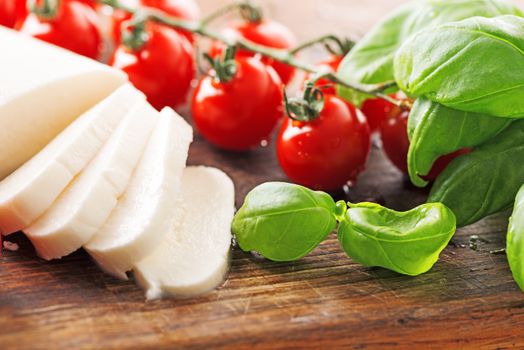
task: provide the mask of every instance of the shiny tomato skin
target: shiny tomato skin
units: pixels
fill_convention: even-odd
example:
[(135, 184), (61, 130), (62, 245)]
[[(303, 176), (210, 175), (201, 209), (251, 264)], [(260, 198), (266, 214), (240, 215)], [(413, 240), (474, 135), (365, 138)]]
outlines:
[(95, 59), (99, 58), (102, 44), (102, 39), (99, 30), (99, 21), (96, 12), (88, 5), (82, 2), (74, 0), (61, 1), (56, 18), (48, 20), (42, 19), (30, 12), (21, 25), (20, 31), (47, 42), (64, 48), (84, 56)]
[(283, 85), (275, 71), (255, 58), (249, 57), (240, 57), (236, 59), (238, 71), (234, 78), (230, 82), (220, 83), (210, 77), (204, 77), (199, 83), (193, 95), (192, 102), (192, 115), (196, 127), (206, 140), (220, 148), (233, 151), (245, 151), (259, 146), (262, 141), (267, 140), (274, 129), (283, 116)]
[[(91, 8), (96, 9), (98, 6), (98, 0), (75, 0), (84, 3), (90, 6)], [(70, 0), (65, 0), (67, 1), (69, 1)]]
[(393, 109), (394, 105), (382, 99), (378, 98), (367, 99), (362, 105), (361, 110), (366, 117), (370, 126), (371, 131), (374, 132), (379, 131), (381, 125), (386, 119), (388, 115), (391, 111)]
[(288, 118), (282, 126), (277, 141), (277, 154), (280, 165), (291, 181), (316, 190), (337, 191), (350, 182), (356, 181), (357, 177), (364, 169), (370, 152), (371, 142), (369, 127), (365, 119), (356, 108), (335, 95), (325, 95), (325, 106), (319, 117), (309, 122), (299, 122)]
[[(198, 20), (200, 17), (200, 10), (198, 4), (193, 0), (138, 0), (138, 6), (145, 6), (155, 8), (164, 12), (171, 16), (186, 20)], [(121, 43), (121, 27), (123, 22), (131, 18), (130, 14), (122, 10), (117, 9), (113, 12), (112, 19), (112, 32), (114, 43)], [(184, 35), (192, 42), (194, 41), (194, 36), (190, 33), (183, 31), (178, 31)], [(132, 6), (132, 0), (125, 0), (124, 3), (129, 2)]]
[(133, 85), (144, 93), (151, 104), (159, 110), (166, 106), (176, 107), (185, 103), (190, 86), (195, 74), (195, 67), (191, 45), (185, 37), (169, 28), (149, 22), (146, 29), (149, 35), (149, 41), (140, 49), (133, 51), (121, 45), (116, 50), (110, 60), (109, 64), (124, 71)]
[[(226, 37), (234, 39), (240, 37), (260, 45), (272, 48), (281, 49), (289, 49), (295, 46), (297, 42), (295, 35), (285, 26), (275, 21), (264, 20), (258, 23), (242, 22), (232, 24), (223, 30), (222, 34)], [(264, 63), (273, 67), (280, 77), (283, 83), (287, 84), (291, 81), (295, 74), (295, 68), (286, 64), (276, 61), (267, 57), (262, 56), (261, 59)], [(223, 43), (213, 42), (209, 53), (213, 57), (220, 55), (223, 51), (224, 47)], [(255, 54), (240, 49), (237, 55), (247, 57), (251, 57)]]
[(10, 28), (15, 28), (18, 22), (23, 21), (27, 15), (27, 8), (26, 6), (27, 0), (0, 0), (0, 25)]
[(192, 0), (141, 0), (141, 4), (144, 6), (151, 7), (161, 10), (172, 16), (184, 19), (191, 20), (198, 20), (200, 17), (200, 10), (198, 5), (196, 1)]
[[(325, 70), (331, 70), (335, 72), (339, 69), (338, 68), (344, 57), (335, 55), (332, 55), (330, 58), (317, 64), (317, 68)], [(326, 79), (322, 78), (323, 79), (318, 80), (315, 85), (322, 88), (321, 90), (326, 94), (336, 95), (336, 87), (334, 83)], [(312, 78), (312, 74), (307, 74), (305, 78), (304, 82)]]
[(455, 152), (441, 157), (437, 159), (428, 175), (422, 177), (424, 180), (432, 182), (436, 180), (437, 178), (455, 158), (468, 153), (472, 150), (468, 149), (462, 149)]
[(397, 107), (394, 107), (387, 116), (386, 120), (384, 120), (380, 127), (380, 134), (382, 142), (382, 149), (390, 161), (400, 170), (405, 174), (408, 174), (407, 161), (407, 156), (410, 145), (407, 132), (407, 124), (410, 111), (408, 110), (403, 110)]
[[(410, 110), (403, 110), (398, 107), (393, 107), (386, 119), (381, 125), (380, 132), (382, 143), (382, 147), (389, 160), (404, 174), (408, 175), (407, 160), (410, 143), (408, 138), (407, 127)], [(451, 154), (443, 156), (437, 159), (428, 175), (423, 177), (426, 181), (434, 181), (453, 159), (467, 153), (471, 150), (466, 149), (462, 149)]]

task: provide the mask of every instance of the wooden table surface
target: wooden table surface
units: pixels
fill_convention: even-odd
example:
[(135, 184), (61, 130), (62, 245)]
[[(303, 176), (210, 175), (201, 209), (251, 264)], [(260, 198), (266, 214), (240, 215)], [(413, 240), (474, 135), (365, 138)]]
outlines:
[[(415, 278), (402, 276), (386, 270), (366, 268), (354, 263), (340, 250), (334, 234), (308, 257), (293, 263), (270, 263), (234, 248), (230, 275), (225, 284), (210, 294), (193, 299), (145, 302), (143, 293), (132, 281), (122, 282), (101, 273), (84, 252), (80, 251), (60, 261), (47, 263), (37, 258), (29, 242), (20, 233), (9, 239), (21, 245), (18, 252), (6, 251), (0, 261), (0, 349), (271, 349), (396, 348), (401, 349), (440, 348), (483, 349), (524, 348), (524, 296), (513, 281), (504, 255), (489, 254), (490, 250), (503, 247), (508, 214), (496, 216), (459, 231), (436, 265), (429, 273)], [(217, 151), (198, 137), (190, 153), (190, 163), (217, 166), (232, 176), (237, 186), (237, 205), (241, 204), (246, 193), (259, 183), (272, 180), (286, 180), (277, 165), (272, 147), (241, 155)], [(367, 170), (348, 196), (352, 201), (377, 200), (397, 209), (407, 209), (425, 200), (426, 192), (412, 187), (375, 148)], [(468, 249), (471, 235), (478, 235), (488, 242), (480, 243), (479, 252)], [(381, 1), (358, 1), (375, 5)]]

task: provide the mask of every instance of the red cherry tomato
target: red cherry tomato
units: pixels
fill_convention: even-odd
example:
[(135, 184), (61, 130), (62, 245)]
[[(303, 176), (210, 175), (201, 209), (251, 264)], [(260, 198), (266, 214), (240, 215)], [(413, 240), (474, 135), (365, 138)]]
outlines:
[(373, 98), (365, 101), (362, 106), (361, 109), (369, 123), (371, 131), (375, 132), (379, 130), (381, 125), (386, 119), (391, 110), (393, 109), (394, 105), (382, 99), (378, 98)]
[[(275, 21), (263, 20), (263, 21), (254, 23), (248, 22), (242, 22), (231, 26), (223, 30), (223, 35), (232, 39), (240, 37), (263, 46), (279, 49), (289, 49), (295, 46), (297, 41), (293, 33), (285, 26)], [(273, 67), (280, 77), (284, 84), (289, 83), (295, 74), (295, 68), (293, 67), (266, 57), (261, 57), (262, 62)], [(224, 51), (224, 45), (218, 42), (214, 42), (210, 50), (210, 54), (213, 58), (219, 55)], [(241, 50), (237, 51), (237, 57), (242, 56), (249, 57), (254, 56), (253, 53)]]
[(380, 134), (382, 142), (382, 147), (389, 160), (401, 171), (406, 174), (408, 173), (407, 164), (407, 156), (409, 148), (409, 141), (407, 133), (407, 125), (409, 114), (409, 110), (403, 110), (397, 107), (394, 107), (387, 116), (386, 120), (380, 125)]
[(195, 68), (191, 43), (185, 37), (170, 28), (152, 23), (148, 23), (146, 29), (149, 35), (149, 41), (140, 49), (133, 51), (121, 45), (116, 50), (109, 63), (114, 67), (121, 69), (128, 75), (130, 81), (147, 96), (149, 102), (159, 110), (166, 106), (176, 107), (186, 102), (186, 97), (195, 74)]
[(78, 1), (86, 4), (90, 6), (91, 8), (96, 9), (99, 3), (98, 4), (97, 0), (76, 0)]
[(279, 162), (283, 170), (290, 179), (295, 182), (313, 189), (329, 191), (338, 190), (351, 181), (355, 181), (358, 175), (363, 171), (370, 152), (371, 144), (369, 127), (365, 119), (357, 109), (340, 98), (332, 95), (325, 95), (325, 106), (319, 117), (309, 122), (299, 122), (288, 118), (284, 123), (280, 131), (277, 142), (277, 153)]
[[(403, 110), (397, 107), (393, 107), (386, 119), (382, 124), (380, 128), (380, 133), (382, 141), (382, 146), (385, 153), (392, 163), (405, 174), (408, 174), (407, 163), (407, 157), (409, 149), (409, 141), (407, 131), (407, 126), (409, 114), (409, 110)], [(463, 149), (448, 155), (442, 156), (436, 161), (428, 175), (423, 177), (427, 181), (434, 181), (453, 159), (470, 151), (467, 149)]]
[[(337, 72), (338, 68), (344, 57), (335, 55), (333, 55), (328, 59), (324, 61), (317, 64), (318, 69), (322, 69), (331, 70)], [(326, 79), (319, 79), (315, 85), (318, 87), (322, 87), (322, 93), (327, 94), (336, 95), (336, 88), (334, 83)], [(306, 81), (312, 78), (312, 74), (307, 74), (304, 81)]]
[[(363, 104), (361, 110), (366, 118), (370, 127), (371, 132), (377, 132), (381, 124), (386, 118), (393, 107), (393, 105), (382, 99), (375, 98), (366, 100)], [(322, 69), (329, 69), (334, 71), (338, 70), (340, 64), (345, 57), (334, 55), (329, 58), (329, 59), (318, 64), (317, 67)], [(332, 82), (326, 79), (320, 79), (315, 86), (329, 86), (331, 87), (321, 89), (326, 94), (331, 94), (336, 95), (336, 87)], [(305, 79), (306, 81), (312, 77), (309, 73)]]
[[(182, 19), (189, 20), (198, 20), (200, 17), (200, 10), (197, 4), (194, 0), (139, 0), (137, 5), (151, 7), (163, 11), (169, 15)], [(130, 14), (122, 10), (115, 10), (112, 17), (112, 29), (113, 39), (115, 43), (120, 43), (121, 39), (121, 27), (123, 22), (131, 18)], [(183, 34), (193, 43), (194, 38), (191, 33), (183, 31), (178, 31)], [(133, 7), (132, 0), (125, 0), (124, 3), (130, 3), (128, 4)]]
[(16, 24), (24, 19), (27, 15), (27, 9), (26, 4), (27, 0), (0, 0), (0, 25), (5, 26), (11, 28), (15, 28)]
[(185, 19), (192, 20), (196, 20), (200, 18), (200, 10), (198, 4), (193, 0), (141, 0), (142, 5), (159, 9), (173, 16)]
[(42, 19), (35, 15), (30, 13), (21, 26), (20, 31), (52, 44), (62, 47), (77, 53), (94, 59), (98, 58), (100, 53), (102, 40), (99, 31), (99, 24), (96, 12), (89, 6), (81, 2), (75, 0), (61, 1), (56, 17), (50, 20)]
[(283, 116), (283, 86), (275, 71), (254, 58), (246, 57), (237, 57), (237, 73), (230, 82), (220, 83), (210, 77), (203, 78), (199, 83), (194, 93), (192, 101), (192, 116), (198, 130), (209, 142), (221, 148), (236, 151), (241, 151), (256, 147), (263, 141), (267, 139)]
[(441, 157), (437, 159), (432, 168), (429, 174), (423, 177), (424, 180), (432, 182), (436, 180), (437, 178), (446, 168), (454, 159), (461, 155), (468, 154), (471, 150), (469, 149), (462, 149), (455, 152)]

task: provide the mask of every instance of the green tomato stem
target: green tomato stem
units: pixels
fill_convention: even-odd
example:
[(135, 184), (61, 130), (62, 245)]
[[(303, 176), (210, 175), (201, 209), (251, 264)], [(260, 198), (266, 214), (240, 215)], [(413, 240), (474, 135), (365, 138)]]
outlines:
[(50, 20), (54, 19), (57, 15), (59, 6), (60, 6), (61, 0), (44, 0), (40, 3), (37, 2), (37, 0), (28, 0), (27, 4), (29, 9), (33, 13), (39, 18), (45, 20)]
[[(266, 47), (241, 38), (230, 39), (212, 30), (202, 21), (189, 21), (166, 15), (165, 13), (156, 9), (145, 7), (139, 9), (127, 6), (123, 4), (118, 0), (100, 0), (105, 4), (114, 8), (121, 9), (132, 14), (139, 13), (147, 19), (175, 28), (187, 31), (213, 40), (222, 42), (229, 46), (236, 46), (241, 49), (262, 55), (272, 59), (289, 65), (306, 72), (314, 74), (318, 72), (318, 68), (313, 65), (303, 62), (296, 58), (291, 51), (287, 50), (275, 49)], [(363, 85), (349, 82), (335, 72), (327, 72), (324, 77), (329, 80), (337, 84), (361, 93), (371, 95), (385, 100), (393, 104), (402, 108), (409, 108), (410, 104), (403, 100), (398, 100), (391, 97), (384, 93), (381, 84), (374, 86)]]
[(334, 43), (337, 46), (338, 50), (337, 54), (343, 56), (348, 53), (351, 48), (355, 44), (353, 41), (340, 39), (338, 36), (330, 34), (324, 35), (318, 38), (307, 41), (301, 44), (290, 50), (290, 54), (295, 55), (300, 52), (315, 45), (319, 44), (323, 44), (330, 48), (330, 52), (335, 51), (331, 49), (330, 43)]
[(251, 22), (258, 22), (262, 20), (262, 13), (259, 8), (248, 1), (237, 1), (232, 3), (218, 9), (207, 16), (201, 20), (201, 25), (206, 26), (212, 22), (221, 17), (230, 13), (238, 10), (242, 15), (242, 17)]

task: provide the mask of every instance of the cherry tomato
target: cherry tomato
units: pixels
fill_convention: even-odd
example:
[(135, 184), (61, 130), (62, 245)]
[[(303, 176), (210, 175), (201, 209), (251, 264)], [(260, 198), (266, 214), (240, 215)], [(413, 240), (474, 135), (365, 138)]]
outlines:
[(102, 40), (99, 31), (99, 24), (96, 12), (89, 6), (81, 2), (75, 0), (61, 1), (56, 18), (48, 20), (39, 18), (37, 15), (30, 13), (21, 26), (20, 31), (52, 44), (62, 47), (77, 53), (94, 59), (98, 58), (100, 53)]
[(96, 9), (98, 5), (99, 4), (97, 0), (76, 0), (78, 1), (86, 4), (90, 6), (91, 8)]
[(319, 117), (309, 122), (299, 122), (288, 118), (282, 126), (277, 141), (277, 153), (279, 162), (283, 170), (290, 179), (296, 183), (318, 190), (332, 191), (340, 189), (349, 182), (355, 181), (357, 177), (364, 169), (370, 152), (371, 144), (369, 127), (365, 119), (357, 109), (340, 98), (333, 95), (325, 95), (325, 106)]
[[(382, 141), (382, 146), (385, 153), (392, 163), (405, 174), (408, 174), (407, 163), (407, 159), (409, 148), (409, 141), (407, 131), (407, 125), (410, 110), (403, 110), (398, 107), (393, 107), (386, 119), (382, 124), (380, 128), (380, 133)], [(469, 152), (471, 150), (463, 149), (451, 154), (440, 157), (433, 166), (429, 174), (423, 177), (426, 181), (434, 181), (453, 159), (461, 155)]]
[(380, 127), (380, 134), (382, 142), (382, 147), (389, 160), (401, 171), (406, 174), (408, 173), (407, 164), (407, 156), (409, 148), (409, 141), (407, 133), (407, 124), (410, 111), (401, 109), (402, 108), (394, 107), (387, 116), (386, 120), (384, 120)]
[(459, 156), (469, 153), (472, 150), (468, 149), (462, 149), (455, 152), (441, 157), (437, 159), (428, 175), (422, 177), (424, 180), (432, 182), (436, 180), (439, 175), (445, 170), (449, 163)]
[(11, 28), (15, 28), (16, 24), (24, 19), (27, 15), (27, 9), (26, 4), (27, 0), (0, 0), (0, 25), (5, 26)]
[(373, 98), (365, 101), (362, 106), (361, 109), (369, 123), (371, 131), (375, 132), (379, 130), (382, 123), (387, 117), (391, 110), (393, 109), (394, 105), (382, 99), (378, 98)]
[[(324, 61), (317, 64), (318, 69), (322, 69), (331, 70), (337, 72), (338, 68), (344, 57), (335, 55), (333, 55), (328, 59)], [(326, 94), (336, 95), (336, 87), (334, 83), (326, 79), (319, 79), (315, 85), (319, 87), (325, 87), (321, 90)], [(312, 78), (312, 74), (307, 74), (304, 81), (306, 81)]]
[[(365, 100), (362, 106), (361, 110), (366, 118), (370, 127), (371, 132), (377, 132), (381, 124), (386, 118), (388, 114), (393, 107), (393, 105), (382, 99), (376, 98)], [(317, 68), (331, 69), (329, 70), (337, 71), (344, 57), (335, 55), (333, 55), (327, 60), (317, 64)], [(336, 95), (336, 87), (332, 82), (326, 79), (321, 79), (317, 81), (316, 86), (330, 86), (327, 88), (323, 88), (322, 91), (326, 94), (331, 94)], [(311, 79), (312, 75), (308, 74), (305, 79), (306, 81)], [(394, 97), (397, 95), (391, 95)]]
[(147, 96), (148, 101), (159, 110), (166, 106), (176, 107), (186, 102), (186, 97), (195, 74), (195, 67), (191, 45), (185, 37), (172, 29), (149, 22), (146, 28), (149, 38), (145, 45), (134, 52), (120, 44), (116, 50), (109, 63), (114, 67), (121, 69), (128, 75), (130, 81)]
[(236, 57), (237, 73), (231, 81), (225, 83), (221, 83), (210, 77), (204, 77), (199, 83), (194, 93), (192, 101), (192, 116), (198, 130), (209, 142), (221, 148), (236, 151), (241, 151), (256, 147), (263, 141), (267, 139), (283, 116), (283, 86), (275, 71), (258, 60), (250, 57)]
[[(232, 26), (224, 29), (223, 35), (232, 39), (240, 37), (263, 46), (279, 49), (289, 49), (295, 46), (297, 41), (293, 33), (286, 27), (278, 22), (266, 20), (260, 22), (252, 23), (248, 21), (230, 25)], [(262, 62), (273, 67), (280, 77), (284, 84), (289, 83), (295, 74), (295, 68), (293, 67), (266, 57), (261, 57)], [(210, 50), (210, 54), (213, 58), (219, 55), (224, 51), (224, 45), (218, 42), (214, 42)], [(236, 56), (245, 56), (250, 57), (255, 55), (250, 52), (239, 50)]]
[[(132, 6), (145, 6), (155, 8), (164, 12), (171, 16), (187, 20), (198, 20), (200, 17), (200, 10), (197, 4), (194, 0), (126, 0), (123, 2)], [(121, 27), (123, 22), (131, 18), (132, 15), (122, 10), (115, 10), (112, 17), (112, 31), (114, 43), (120, 43), (121, 39)], [(194, 37), (191, 33), (183, 31), (178, 31), (182, 33), (192, 42), (194, 41)]]

